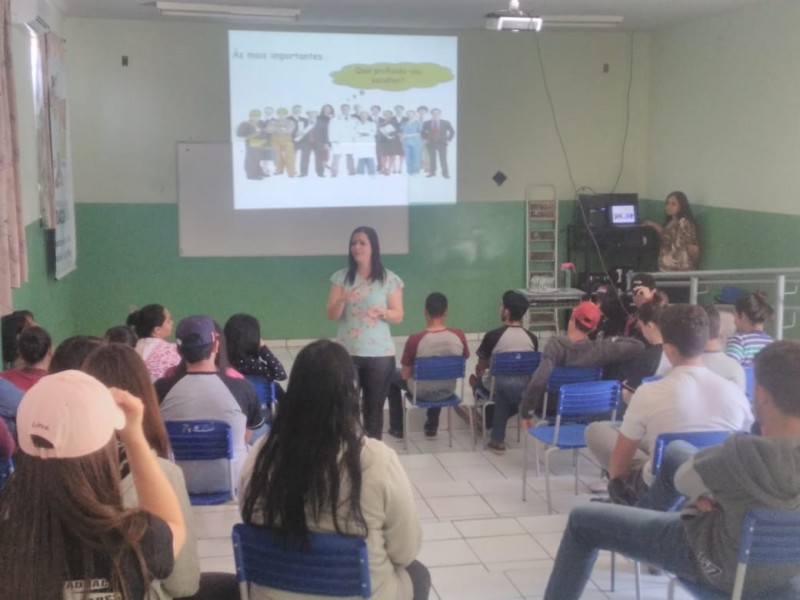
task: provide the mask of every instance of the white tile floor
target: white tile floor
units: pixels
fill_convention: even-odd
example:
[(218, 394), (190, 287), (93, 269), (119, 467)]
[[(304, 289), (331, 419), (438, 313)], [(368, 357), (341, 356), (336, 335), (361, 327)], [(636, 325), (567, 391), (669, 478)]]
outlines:
[[(556, 514), (548, 515), (543, 477), (537, 478), (533, 469), (528, 475), (528, 502), (521, 501), (522, 451), (510, 429), (507, 438), (508, 450), (503, 457), (472, 448), (472, 439), (464, 423), (455, 417), (453, 447), (449, 449), (444, 431), (433, 441), (422, 435), (423, 411), (413, 411), (409, 452), (404, 452), (402, 443), (388, 436), (383, 440), (397, 451), (412, 483), (424, 532), (424, 540), (419, 559), (430, 569), (433, 583), (432, 600), (498, 600), (542, 597), (569, 510), (574, 504), (588, 501), (590, 494), (585, 484), (598, 478), (600, 471), (586, 460), (580, 460), (580, 495), (574, 495), (570, 455), (565, 453), (554, 461), (551, 480)], [(235, 572), (230, 540), (230, 529), (240, 518), (234, 505), (194, 508), (202, 570)], [(584, 596), (585, 600), (634, 600), (633, 563), (618, 556), (616, 592), (609, 592), (610, 562), (608, 553), (602, 552)], [(642, 600), (666, 599), (667, 576), (642, 575)], [(270, 345), (288, 369), (298, 348)], [(688, 599), (679, 592), (677, 596), (680, 600)]]

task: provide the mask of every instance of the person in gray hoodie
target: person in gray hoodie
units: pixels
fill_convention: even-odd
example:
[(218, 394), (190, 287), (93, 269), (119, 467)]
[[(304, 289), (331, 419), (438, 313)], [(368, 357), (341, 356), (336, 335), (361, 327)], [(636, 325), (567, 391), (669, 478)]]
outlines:
[[(762, 350), (755, 362), (756, 387), (754, 405), (764, 436), (733, 435), (722, 445), (700, 450), (678, 469), (674, 479), (675, 488), (689, 500), (682, 513), (656, 511), (609, 504), (593, 504), (576, 508), (571, 513), (544, 596), (545, 600), (578, 600), (590, 576), (599, 550), (610, 550), (662, 568), (681, 577), (730, 594), (735, 577), (743, 516), (748, 509), (771, 508), (800, 511), (800, 393), (800, 342), (784, 341), (774, 343)], [(800, 561), (790, 564), (751, 566), (747, 572), (744, 598), (800, 598)]]
[(582, 301), (573, 310), (568, 323), (566, 335), (557, 335), (550, 338), (544, 348), (539, 366), (533, 375), (523, 395), (519, 410), (525, 428), (533, 427), (533, 418), (537, 415), (544, 417), (546, 389), (550, 375), (556, 366), (581, 367), (598, 367), (628, 360), (644, 351), (644, 344), (639, 340), (628, 338), (590, 340), (589, 336), (600, 324), (603, 314), (597, 305), (589, 301)]

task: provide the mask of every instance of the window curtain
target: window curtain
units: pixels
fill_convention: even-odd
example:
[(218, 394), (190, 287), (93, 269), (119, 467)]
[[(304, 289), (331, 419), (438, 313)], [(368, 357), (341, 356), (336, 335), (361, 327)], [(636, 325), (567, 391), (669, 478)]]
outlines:
[(20, 286), (22, 282), (28, 280), (28, 271), (25, 232), (23, 221), (19, 166), (19, 149), (17, 133), (16, 102), (11, 45), (11, 15), (10, 0), (0, 0), (0, 259), (0, 314), (6, 314), (12, 310), (12, 301), (11, 290)]

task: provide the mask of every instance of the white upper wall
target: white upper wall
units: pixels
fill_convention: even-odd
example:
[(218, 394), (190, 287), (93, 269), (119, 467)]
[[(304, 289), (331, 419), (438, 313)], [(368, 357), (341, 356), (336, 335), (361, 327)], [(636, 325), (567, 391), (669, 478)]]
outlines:
[[(177, 199), (175, 146), (178, 141), (223, 141), (228, 139), (228, 109), (227, 27), (214, 23), (166, 22), (68, 18), (65, 23), (75, 197), (78, 202), (170, 203)], [(544, 89), (533, 35), (503, 34), (476, 30), (459, 33), (459, 185), (459, 201), (520, 200), (528, 183), (553, 183), (563, 199), (573, 194)], [(540, 40), (547, 77), (576, 184), (608, 192), (617, 178), (625, 123), (630, 33), (558, 33), (541, 35)], [(618, 191), (645, 192), (650, 37), (634, 35), (634, 77), (631, 92), (631, 116), (624, 171)], [(510, 178), (501, 188), (490, 179), (500, 169)], [(129, 67), (121, 67), (121, 56), (128, 56)]]
[(800, 214), (800, 82), (800, 1), (788, 0), (692, 22), (654, 35), (652, 41), (650, 136), (648, 175), (648, 196), (662, 199), (670, 190), (681, 189), (686, 192), (691, 202), (705, 205), (791, 214)]

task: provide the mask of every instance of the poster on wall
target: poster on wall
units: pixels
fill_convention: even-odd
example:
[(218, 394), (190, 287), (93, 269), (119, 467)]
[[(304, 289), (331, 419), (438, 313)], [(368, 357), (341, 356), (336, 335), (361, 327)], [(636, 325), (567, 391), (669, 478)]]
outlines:
[(55, 220), (49, 226), (55, 228), (54, 256), (55, 278), (60, 279), (76, 268), (76, 248), (73, 187), (67, 114), (67, 101), (66, 74), (63, 39), (51, 32), (45, 35), (45, 56), (43, 73), (46, 78), (44, 87), (49, 119), (50, 152), (52, 168), (52, 214)]

